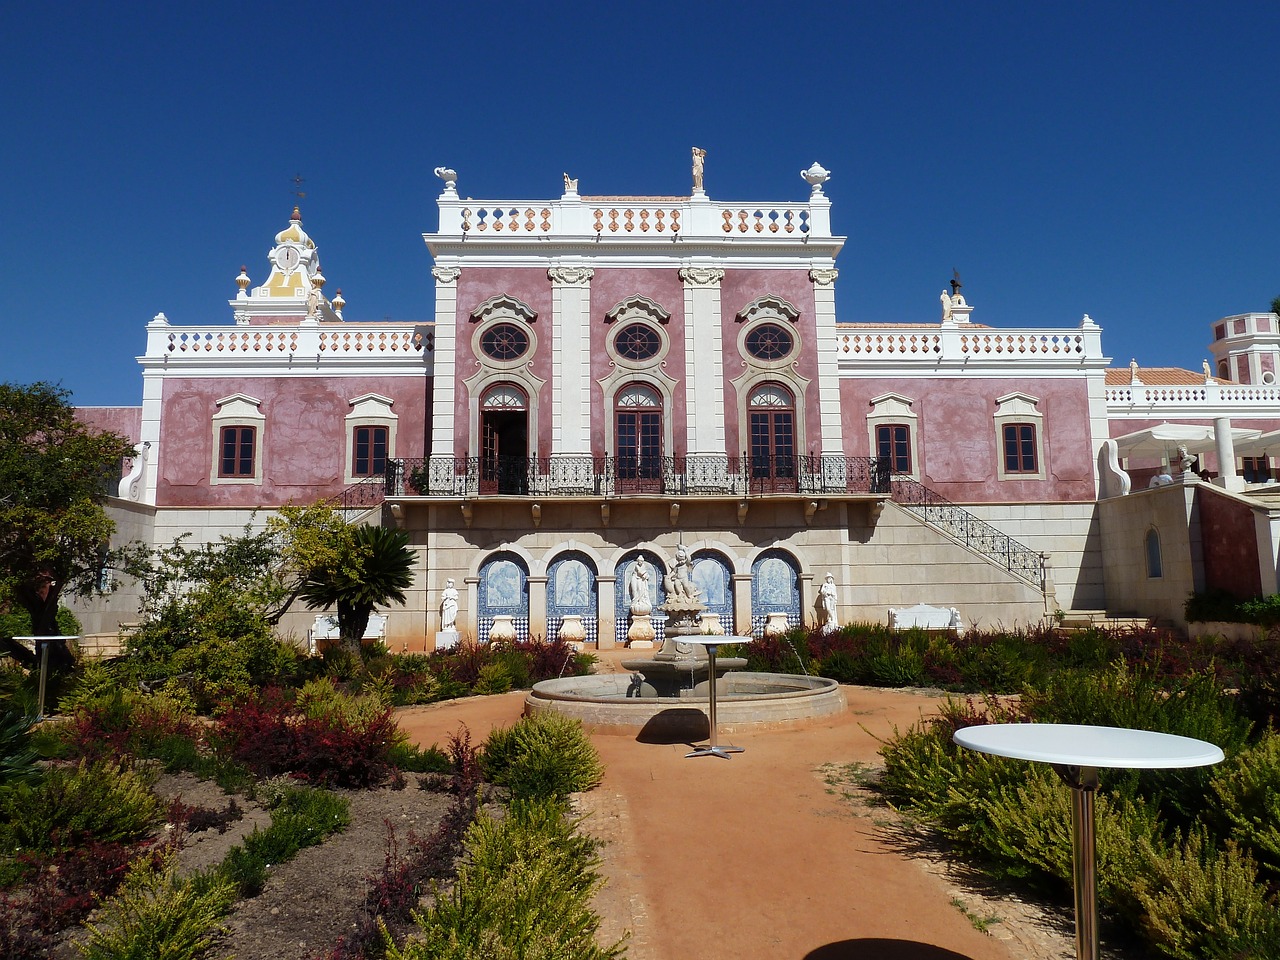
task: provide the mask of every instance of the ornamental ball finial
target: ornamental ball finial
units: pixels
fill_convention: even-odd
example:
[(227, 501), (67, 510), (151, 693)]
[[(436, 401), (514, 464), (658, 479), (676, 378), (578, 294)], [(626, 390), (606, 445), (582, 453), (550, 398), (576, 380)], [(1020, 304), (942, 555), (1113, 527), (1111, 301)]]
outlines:
[(829, 180), (832, 175), (816, 161), (806, 170), (800, 172), (801, 177), (811, 185), (811, 196), (823, 196), (822, 185)]

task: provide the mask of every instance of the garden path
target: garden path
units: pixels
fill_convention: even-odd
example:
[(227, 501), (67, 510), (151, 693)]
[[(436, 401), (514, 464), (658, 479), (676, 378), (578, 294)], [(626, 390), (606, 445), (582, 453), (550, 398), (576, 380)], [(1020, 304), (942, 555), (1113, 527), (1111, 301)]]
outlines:
[[(686, 759), (687, 745), (638, 743), (632, 736), (593, 735), (607, 772), (601, 785), (578, 801), (587, 829), (606, 841), (603, 870), (609, 881), (596, 903), (609, 936), (630, 929), (629, 960), (780, 958), (792, 960), (1051, 960), (1073, 956), (1070, 929), (1030, 919), (1023, 903), (980, 901), (947, 880), (940, 863), (912, 855), (876, 822), (880, 813), (850, 800), (824, 782), (823, 765), (879, 764), (878, 740), (907, 727), (932, 710), (938, 698), (916, 692), (845, 687), (848, 709), (837, 716), (782, 730), (726, 729), (721, 739), (747, 748), (732, 759)], [(405, 709), (399, 716), (401, 726), (417, 743), (443, 743), (462, 721), (478, 744), (494, 726), (514, 723), (522, 713), (523, 693)], [(1000, 918), (981, 933), (957, 902), (972, 916)], [(617, 658), (604, 655), (600, 669), (613, 669)]]

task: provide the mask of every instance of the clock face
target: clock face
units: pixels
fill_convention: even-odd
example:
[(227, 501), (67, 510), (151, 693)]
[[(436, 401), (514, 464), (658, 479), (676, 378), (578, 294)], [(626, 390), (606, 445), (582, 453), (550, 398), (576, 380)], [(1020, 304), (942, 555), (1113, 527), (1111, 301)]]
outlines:
[(285, 246), (278, 249), (275, 255), (275, 262), (280, 269), (287, 272), (296, 268), (299, 262), (300, 257), (296, 248)]

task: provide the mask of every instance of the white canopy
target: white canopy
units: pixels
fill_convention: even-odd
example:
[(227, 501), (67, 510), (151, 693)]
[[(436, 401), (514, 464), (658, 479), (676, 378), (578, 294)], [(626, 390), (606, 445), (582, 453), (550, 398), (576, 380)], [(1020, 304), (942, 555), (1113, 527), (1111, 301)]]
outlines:
[[(1113, 438), (1117, 445), (1119, 457), (1163, 457), (1175, 451), (1179, 445), (1184, 446), (1192, 456), (1215, 450), (1215, 433), (1213, 425), (1163, 424)], [(1239, 428), (1232, 428), (1232, 438), (1238, 454), (1243, 445), (1260, 437), (1262, 431)]]
[(1261, 434), (1253, 439), (1241, 442), (1237, 441), (1235, 445), (1235, 453), (1240, 456), (1263, 456), (1269, 451), (1275, 451), (1275, 455), (1280, 455), (1280, 429)]

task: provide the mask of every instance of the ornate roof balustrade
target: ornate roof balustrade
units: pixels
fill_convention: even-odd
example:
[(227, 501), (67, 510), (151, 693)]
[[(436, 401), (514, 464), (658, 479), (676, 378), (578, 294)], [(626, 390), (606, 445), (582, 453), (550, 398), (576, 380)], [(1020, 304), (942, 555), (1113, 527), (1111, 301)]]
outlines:
[(867, 362), (940, 361), (1049, 361), (1057, 363), (1106, 362), (1102, 352), (1099, 328), (1091, 323), (1075, 329), (1019, 329), (999, 330), (962, 324), (898, 325), (837, 324), (836, 344), (838, 361), (843, 364), (860, 365)]
[(341, 357), (375, 359), (430, 357), (434, 351), (434, 337), (430, 325), (406, 323), (282, 324), (278, 325), (198, 326), (175, 327), (159, 320), (148, 325), (147, 353), (144, 359), (175, 358), (211, 359), (238, 358), (308, 358)]
[(627, 459), (585, 456), (533, 458), (412, 458), (389, 462), (386, 483), (386, 496), (469, 498), (490, 496), (583, 497), (617, 498), (650, 496), (665, 497), (745, 497), (788, 494), (793, 496), (882, 495), (889, 493), (888, 462), (867, 457), (819, 456), (756, 458), (720, 455)]
[(1273, 417), (1280, 414), (1280, 384), (1258, 384), (1222, 383), (1214, 381), (1201, 384), (1151, 385), (1139, 383), (1107, 386), (1104, 393), (1109, 414), (1191, 418), (1203, 418), (1221, 416), (1248, 417)]
[(806, 242), (812, 238), (831, 238), (830, 202), (824, 195), (798, 203), (724, 203), (701, 199), (666, 197), (620, 197), (567, 195), (557, 200), (462, 200), (446, 194), (439, 199), (440, 219), (438, 238), (463, 237), (489, 241), (582, 238), (670, 241), (678, 237), (701, 238), (758, 238), (764, 240)]

